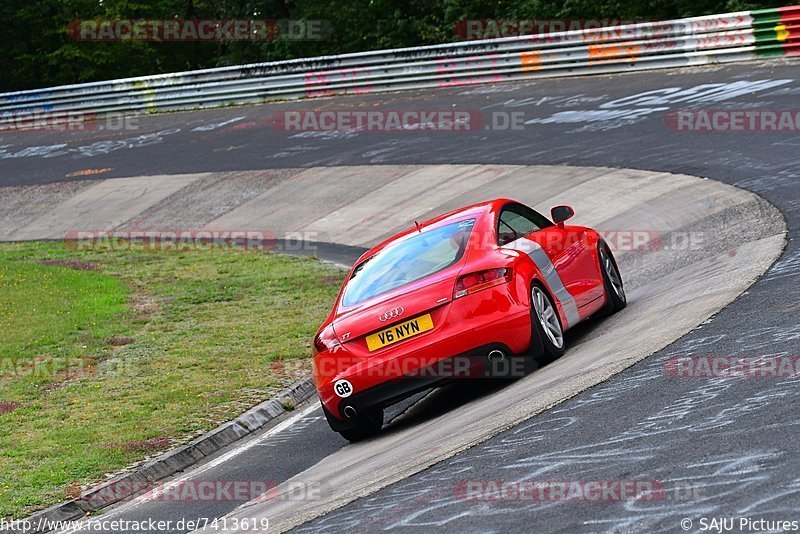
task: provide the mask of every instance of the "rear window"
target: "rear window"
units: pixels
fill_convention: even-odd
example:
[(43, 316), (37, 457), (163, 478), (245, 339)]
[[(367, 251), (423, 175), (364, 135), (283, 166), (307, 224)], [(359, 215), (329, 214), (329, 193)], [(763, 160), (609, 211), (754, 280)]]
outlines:
[(363, 262), (356, 268), (347, 285), (342, 302), (343, 306), (352, 306), (450, 267), (459, 261), (465, 250), (476, 219), (468, 219), (412, 235), (397, 243), (387, 247)]

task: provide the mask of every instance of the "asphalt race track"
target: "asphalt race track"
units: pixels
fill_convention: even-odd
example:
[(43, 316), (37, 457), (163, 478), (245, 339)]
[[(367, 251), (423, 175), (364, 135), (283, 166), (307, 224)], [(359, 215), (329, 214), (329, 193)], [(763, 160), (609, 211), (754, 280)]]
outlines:
[[(414, 474), (322, 515), (310, 514), (298, 531), (448, 528), (461, 531), (509, 531), (527, 524), (539, 531), (681, 531), (681, 519), (692, 519), (695, 532), (702, 516), (800, 520), (800, 468), (795, 445), (799, 437), (795, 379), (678, 379), (665, 375), (665, 363), (672, 355), (757, 356), (797, 356), (800, 258), (796, 241), (800, 203), (800, 132), (672, 132), (664, 114), (681, 110), (797, 110), (800, 99), (800, 75), (796, 63), (779, 62), (459, 88), (138, 117), (139, 132), (7, 133), (0, 136), (0, 186), (24, 186), (70, 181), (79, 189), (82, 181), (133, 176), (350, 165), (472, 164), (601, 166), (678, 173), (710, 178), (757, 193), (784, 213), (789, 241), (781, 258), (754, 286), (705, 324), (634, 366), (542, 413)], [(280, 428), (268, 429), (188, 475), (210, 479), (254, 477), (284, 482), (334, 454), (357, 450), (329, 431), (312, 401)], [(283, 132), (271, 124), (275, 114), (286, 110), (347, 109), (467, 110), (491, 116), (492, 111), (522, 113), (524, 128), (451, 132)], [(476, 501), (463, 499), (458, 489), (463, 481), (516, 480), (660, 480), (668, 488), (666, 498), (654, 502)], [(431, 419), (467, 410), (471, 404), (514, 393), (519, 387), (456, 385), (393, 409), (391, 426), (409, 434)], [(219, 516), (242, 503), (218, 503), (187, 508), (128, 503), (102, 515), (127, 517)], [(577, 334), (586, 352), (604, 327), (595, 325)], [(267, 512), (262, 503), (237, 510), (241, 518)], [(718, 268), (746, 269), (739, 255)], [(663, 286), (659, 298), (670, 301), (672, 288)], [(758, 227), (764, 221), (744, 219), (735, 222)], [(379, 449), (380, 438), (364, 445)]]

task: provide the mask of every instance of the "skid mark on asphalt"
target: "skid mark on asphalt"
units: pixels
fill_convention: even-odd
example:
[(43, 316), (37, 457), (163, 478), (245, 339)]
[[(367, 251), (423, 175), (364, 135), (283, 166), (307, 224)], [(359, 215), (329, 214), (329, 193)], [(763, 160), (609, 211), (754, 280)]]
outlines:
[[(311, 425), (318, 421), (324, 420), (325, 418), (318, 406), (315, 404), (311, 407), (315, 407), (320, 411), (320, 415), (311, 415), (303, 417), (297, 421), (292, 425), (271, 439), (258, 442), (258, 446), (269, 448), (273, 448), (288, 441), (294, 437), (304, 432)], [(315, 409), (310, 412), (313, 413)]]
[(211, 123), (195, 127), (191, 131), (197, 132), (201, 132), (212, 131), (234, 123), (242, 120), (246, 118), (246, 116), (241, 116), (239, 117), (235, 117), (231, 119), (221, 122), (215, 123)]

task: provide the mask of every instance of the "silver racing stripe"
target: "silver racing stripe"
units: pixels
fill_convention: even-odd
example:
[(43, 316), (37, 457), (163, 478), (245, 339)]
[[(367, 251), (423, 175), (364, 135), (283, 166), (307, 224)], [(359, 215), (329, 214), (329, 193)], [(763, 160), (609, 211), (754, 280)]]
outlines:
[(540, 245), (534, 241), (524, 237), (516, 240), (502, 247), (525, 253), (530, 257), (542, 274), (554, 297), (560, 302), (566, 317), (568, 324), (563, 326), (565, 330), (580, 321), (580, 317), (577, 306), (573, 297), (567, 290), (550, 259)]

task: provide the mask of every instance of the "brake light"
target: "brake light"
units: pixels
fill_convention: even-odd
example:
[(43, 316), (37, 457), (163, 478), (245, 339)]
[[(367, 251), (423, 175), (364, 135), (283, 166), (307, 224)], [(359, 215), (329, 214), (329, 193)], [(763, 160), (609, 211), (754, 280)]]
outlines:
[(486, 289), (510, 282), (512, 278), (512, 273), (511, 269), (505, 268), (495, 268), (463, 275), (457, 280), (454, 290), (453, 299), (458, 298)]
[(315, 349), (317, 353), (322, 352), (326, 350), (330, 350), (339, 345), (339, 342), (332, 330), (332, 328), (327, 327), (314, 337), (313, 341)]

